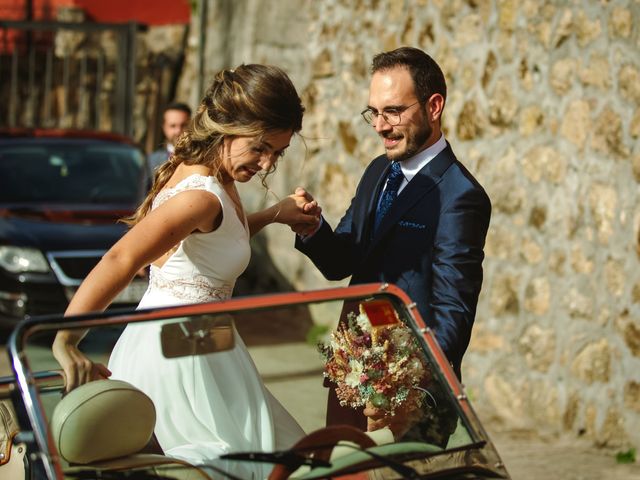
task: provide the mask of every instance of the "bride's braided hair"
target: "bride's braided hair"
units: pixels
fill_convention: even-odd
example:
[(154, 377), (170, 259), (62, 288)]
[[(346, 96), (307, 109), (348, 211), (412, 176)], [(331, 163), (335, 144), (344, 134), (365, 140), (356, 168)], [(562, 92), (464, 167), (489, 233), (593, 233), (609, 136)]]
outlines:
[(278, 67), (266, 65), (250, 64), (240, 66), (233, 70), (224, 70), (216, 74), (189, 125), (177, 140), (174, 152), (170, 159), (156, 170), (152, 188), (145, 199), (132, 216), (124, 220), (128, 225), (133, 225), (141, 220), (151, 209), (153, 199), (165, 185), (181, 162), (190, 165), (204, 165), (210, 168), (214, 175), (220, 178), (221, 148), (226, 137), (237, 136), (260, 136), (273, 131), (290, 130), (296, 133), (301, 131), (304, 108), (296, 90), (286, 73)]

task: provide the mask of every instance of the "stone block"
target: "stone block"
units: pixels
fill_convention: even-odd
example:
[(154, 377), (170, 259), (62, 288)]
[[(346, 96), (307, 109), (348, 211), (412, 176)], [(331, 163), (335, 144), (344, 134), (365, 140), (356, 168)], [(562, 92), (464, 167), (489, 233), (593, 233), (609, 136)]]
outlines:
[(401, 43), (404, 45), (411, 45), (415, 44), (415, 37), (416, 33), (415, 32), (414, 17), (409, 15), (406, 19), (403, 29), (401, 33)]
[(550, 427), (555, 430), (561, 424), (562, 418), (559, 401), (558, 385), (546, 379), (532, 381), (525, 396), (526, 400), (527, 410), (530, 411), (538, 431), (546, 430)]
[(597, 436), (595, 440), (596, 445), (604, 447), (621, 447), (629, 442), (627, 433), (624, 427), (624, 421), (620, 412), (615, 406), (611, 406), (607, 410), (605, 418)]
[(530, 312), (541, 316), (546, 314), (549, 310), (551, 298), (551, 290), (548, 277), (536, 277), (527, 286), (525, 290), (524, 309)]
[[(79, 31), (62, 29), (56, 32), (54, 43), (55, 42), (54, 50), (57, 57), (61, 58), (67, 56), (72, 56), (79, 51), (87, 40), (88, 36), (86, 33)], [(86, 17), (84, 9), (76, 6), (62, 6), (57, 9), (56, 19), (61, 22), (80, 23), (84, 22)]]
[(476, 13), (470, 13), (457, 19), (459, 23), (454, 31), (454, 35), (453, 46), (457, 48), (469, 47), (481, 41), (485, 34), (484, 25), (480, 16)]
[(571, 89), (576, 78), (576, 73), (580, 65), (578, 61), (574, 58), (563, 58), (553, 63), (550, 73), (550, 84), (553, 90), (559, 95), (564, 95)]
[(551, 148), (544, 146), (537, 146), (523, 154), (522, 160), (523, 172), (529, 180), (537, 184), (542, 178), (544, 166), (553, 156), (553, 151)]
[(484, 89), (486, 89), (491, 82), (494, 76), (498, 63), (497, 58), (492, 49), (487, 54), (483, 71), (481, 82)]
[(533, 265), (540, 263), (544, 257), (544, 253), (542, 247), (536, 242), (530, 239), (526, 238), (522, 242), (521, 253), (522, 257), (530, 264)]
[(497, 4), (498, 14), (498, 26), (503, 32), (510, 33), (515, 30), (518, 16), (518, 11), (519, 1), (515, 0), (498, 0)]
[(604, 91), (611, 87), (611, 66), (606, 56), (596, 54), (591, 57), (587, 65), (583, 65), (579, 72), (579, 77), (582, 84), (586, 86), (592, 86)]
[(493, 373), (485, 377), (484, 386), (484, 393), (486, 398), (497, 416), (503, 420), (508, 424), (516, 427), (525, 428), (530, 427), (531, 421), (525, 405), (524, 398), (516, 388), (516, 385), (511, 378), (508, 379), (497, 374)]
[(609, 292), (613, 297), (618, 298), (622, 296), (627, 282), (627, 276), (625, 272), (624, 265), (620, 260), (608, 259), (604, 267), (604, 273), (605, 283)]
[(491, 227), (488, 232), (485, 247), (485, 253), (487, 257), (505, 260), (513, 259), (519, 255), (516, 248), (518, 244), (514, 229), (507, 226), (496, 225)]
[(620, 69), (618, 76), (618, 85), (621, 95), (625, 98), (632, 101), (637, 105), (640, 105), (640, 71), (635, 65), (627, 64)]
[(344, 148), (349, 155), (353, 154), (357, 147), (358, 143), (358, 138), (354, 133), (351, 124), (347, 122), (341, 121), (338, 124), (338, 133), (344, 147)]
[(529, 216), (529, 222), (528, 220), (529, 225), (537, 229), (537, 230), (541, 230), (546, 222), (547, 216), (547, 210), (545, 206), (534, 206), (531, 210)]
[(580, 245), (576, 245), (574, 244), (571, 249), (570, 260), (572, 268), (576, 273), (587, 274), (591, 274), (594, 269), (594, 262), (593, 255), (588, 255)]
[(628, 381), (625, 386), (624, 391), (624, 399), (625, 407), (634, 411), (640, 413), (640, 383), (636, 381)]
[(636, 108), (632, 119), (629, 128), (629, 133), (633, 138), (637, 138), (640, 137), (640, 108)]
[(552, 272), (558, 275), (561, 275), (565, 272), (563, 271), (566, 261), (566, 256), (564, 252), (559, 250), (553, 250), (548, 256), (548, 269)]
[[(584, 294), (584, 288), (580, 290), (576, 288), (571, 288), (564, 299), (564, 302), (572, 318), (591, 318), (594, 314), (593, 296), (588, 294)], [(589, 291), (586, 293), (593, 293)]]
[(590, 115), (591, 110), (589, 103), (585, 100), (573, 100), (567, 108), (561, 122), (560, 132), (563, 137), (575, 145), (579, 150), (583, 150), (591, 122)]
[(611, 360), (611, 347), (606, 337), (596, 341), (593, 341), (582, 348), (577, 354), (571, 365), (571, 372), (578, 378), (589, 384), (596, 382), (606, 383), (610, 380)]
[(580, 47), (584, 47), (593, 42), (602, 35), (602, 27), (600, 18), (590, 19), (584, 11), (580, 11), (576, 16), (575, 23), (576, 36)]
[(335, 74), (334, 68), (333, 66), (332, 55), (329, 49), (323, 49), (319, 55), (315, 58), (312, 64), (312, 73), (315, 78), (329, 77)]
[(520, 62), (518, 72), (518, 76), (520, 80), (520, 84), (522, 88), (526, 91), (532, 91), (535, 85), (534, 77), (536, 76), (534, 71), (528, 67), (527, 58), (522, 58)]
[(613, 223), (617, 212), (618, 202), (618, 194), (616, 190), (613, 186), (607, 185), (600, 183), (596, 183), (589, 189), (589, 204), (592, 217), (596, 227), (599, 241), (604, 244), (607, 244), (613, 234), (614, 228)]
[(577, 419), (580, 406), (580, 396), (576, 392), (572, 392), (569, 397), (566, 403), (562, 421), (564, 428), (568, 430), (573, 430), (575, 424)]
[(518, 212), (522, 209), (527, 193), (525, 189), (518, 185), (514, 185), (514, 178), (508, 178), (504, 177), (499, 183), (495, 184), (491, 192), (493, 207), (498, 211), (509, 214), (514, 214)]
[(539, 131), (542, 127), (544, 123), (544, 114), (542, 110), (539, 106), (536, 105), (530, 106), (523, 109), (520, 114), (519, 125), (519, 133), (524, 136), (530, 136)]
[(559, 15), (557, 22), (555, 31), (553, 34), (553, 46), (557, 48), (557, 47), (561, 45), (572, 35), (573, 31), (574, 22), (573, 13), (571, 9), (565, 8)]
[(623, 337), (625, 342), (627, 346), (635, 357), (640, 357), (640, 326), (635, 320), (635, 322), (628, 318), (623, 323)]
[(469, 350), (477, 353), (485, 355), (500, 351), (510, 351), (509, 344), (503, 335), (494, 333), (483, 327), (476, 321), (471, 339), (469, 347)]
[(548, 49), (550, 48), (552, 39), (553, 31), (552, 25), (550, 21), (539, 21), (534, 23), (530, 23), (528, 28), (534, 38), (535, 38), (540, 42), (542, 46)]
[(535, 324), (531, 324), (525, 331), (518, 343), (520, 352), (522, 353), (529, 368), (541, 372), (547, 372), (554, 361), (556, 353), (556, 337), (555, 333), (552, 329)]
[(456, 130), (457, 137), (461, 140), (474, 140), (481, 136), (485, 128), (486, 122), (486, 118), (485, 116), (478, 106), (476, 100), (469, 100), (464, 104), (462, 109), (458, 116)]
[(498, 81), (490, 96), (489, 109), (489, 120), (492, 124), (504, 127), (510, 126), (517, 114), (519, 105), (514, 95), (514, 86), (510, 78), (502, 77)]
[(499, 316), (507, 314), (511, 314), (516, 315), (519, 311), (518, 286), (518, 281), (517, 277), (510, 275), (503, 275), (499, 274), (495, 279), (490, 290), (490, 307), (492, 312), (495, 316)]
[(595, 151), (601, 152), (609, 156), (624, 157), (629, 156), (629, 150), (624, 141), (623, 126), (621, 116), (610, 107), (605, 107), (605, 109), (596, 117), (592, 134), (591, 145)]
[(627, 8), (620, 6), (616, 6), (612, 11), (609, 17), (609, 35), (613, 38), (629, 38), (633, 24), (632, 12)]

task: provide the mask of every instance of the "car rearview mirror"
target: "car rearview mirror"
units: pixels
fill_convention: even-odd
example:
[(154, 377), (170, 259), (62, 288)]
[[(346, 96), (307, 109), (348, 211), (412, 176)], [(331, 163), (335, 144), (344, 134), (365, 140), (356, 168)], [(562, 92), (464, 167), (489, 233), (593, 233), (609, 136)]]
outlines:
[(164, 324), (161, 330), (161, 342), (164, 358), (175, 358), (194, 355), (198, 355), (226, 351), (235, 347), (233, 318), (229, 315), (206, 316), (192, 317), (182, 321)]

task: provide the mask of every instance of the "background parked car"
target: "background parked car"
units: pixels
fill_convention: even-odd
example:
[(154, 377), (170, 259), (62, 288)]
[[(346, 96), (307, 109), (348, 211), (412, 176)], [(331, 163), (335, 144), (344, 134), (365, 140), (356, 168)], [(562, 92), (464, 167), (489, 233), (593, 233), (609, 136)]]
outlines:
[[(149, 176), (144, 154), (130, 139), (115, 134), (85, 131), (10, 129), (0, 131), (0, 325), (5, 330), (27, 315), (63, 312), (79, 284), (107, 250), (124, 234), (127, 226), (117, 220), (132, 213), (145, 194)], [(142, 276), (130, 284), (114, 302), (115, 307), (136, 304), (146, 289), (148, 281)]]

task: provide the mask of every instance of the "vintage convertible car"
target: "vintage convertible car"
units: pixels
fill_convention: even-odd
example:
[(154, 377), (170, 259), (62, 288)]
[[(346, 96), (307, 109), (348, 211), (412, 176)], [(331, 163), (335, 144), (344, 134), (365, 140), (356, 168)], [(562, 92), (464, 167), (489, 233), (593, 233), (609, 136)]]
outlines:
[[(260, 463), (269, 465), (270, 479), (298, 478), (389, 479), (403, 478), (430, 479), (468, 479), (511, 478), (450, 366), (411, 300), (395, 285), (371, 284), (344, 288), (237, 298), (221, 302), (136, 311), (120, 310), (75, 317), (49, 316), (25, 318), (13, 332), (7, 346), (12, 373), (0, 379), (0, 478), (23, 479), (205, 479), (240, 478), (233, 466)], [(220, 461), (193, 465), (167, 456), (153, 444), (154, 407), (149, 398), (133, 386), (117, 380), (103, 380), (87, 383), (63, 397), (61, 374), (46, 342), (58, 329), (91, 328), (81, 347), (95, 360), (105, 362), (114, 343), (113, 327), (140, 322), (158, 322), (163, 353), (168, 358), (192, 355), (214, 355), (232, 347), (239, 334), (245, 342), (266, 386), (302, 426), (306, 434), (291, 449), (283, 451), (238, 451), (231, 448)], [(407, 421), (402, 434), (381, 428), (368, 432), (346, 425), (326, 426), (327, 378), (334, 380), (339, 367), (353, 366), (348, 383), (353, 396), (363, 392), (368, 378), (385, 379), (390, 370), (377, 376), (367, 369), (367, 359), (382, 352), (386, 357), (383, 368), (406, 373), (412, 364), (420, 383), (402, 395), (416, 401), (413, 415), (397, 416)], [(361, 337), (331, 336), (339, 320), (360, 328)], [(379, 387), (373, 402), (382, 411), (389, 411), (389, 399)], [(358, 371), (354, 362), (362, 362)]]

